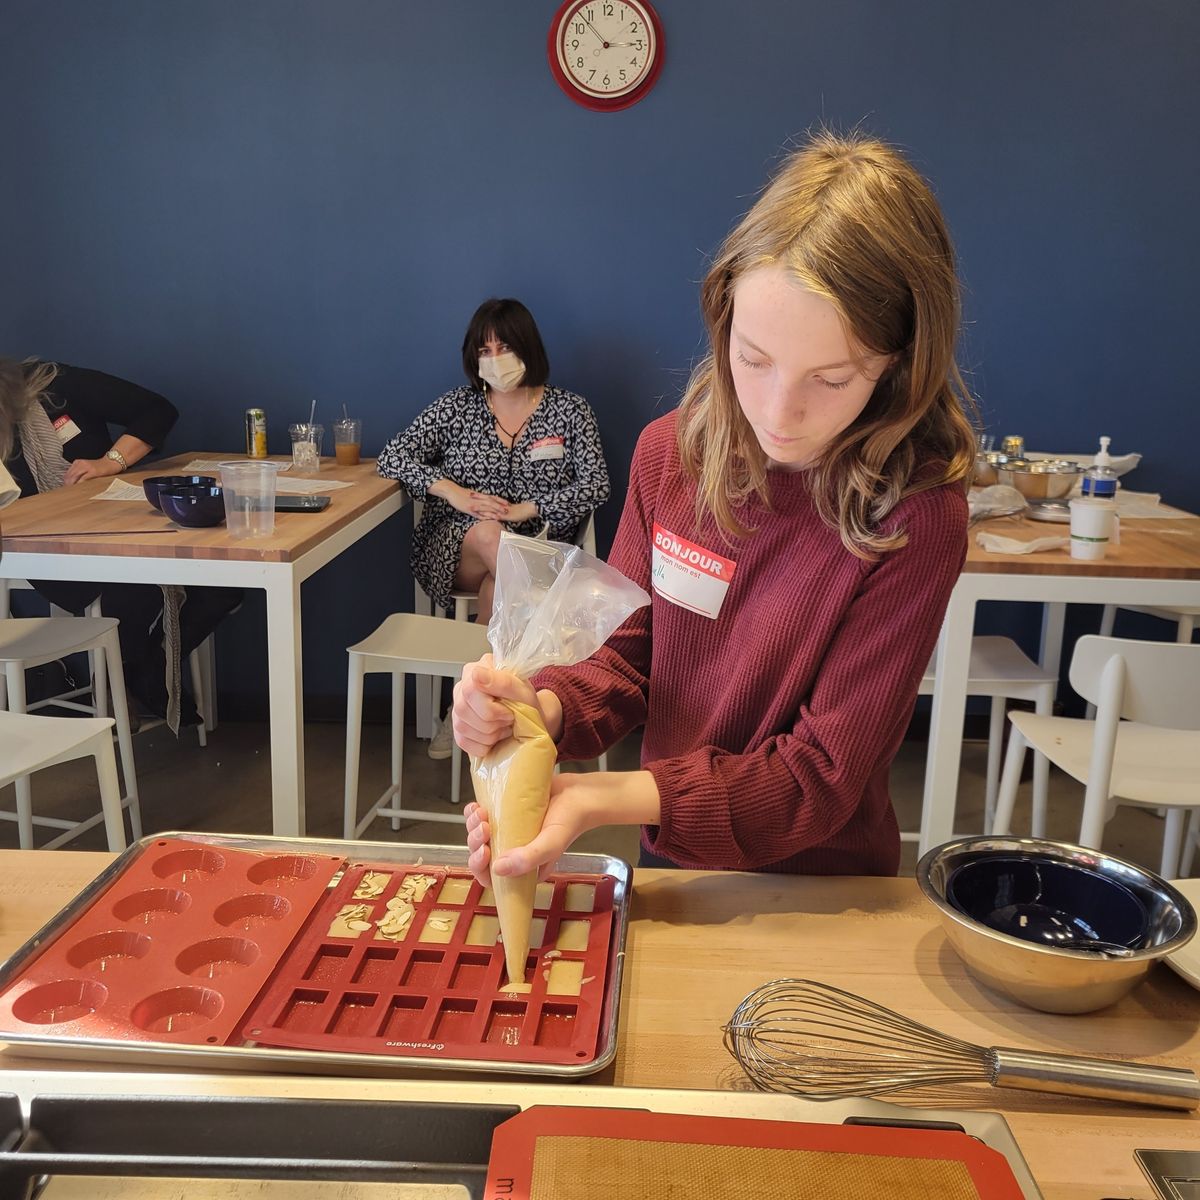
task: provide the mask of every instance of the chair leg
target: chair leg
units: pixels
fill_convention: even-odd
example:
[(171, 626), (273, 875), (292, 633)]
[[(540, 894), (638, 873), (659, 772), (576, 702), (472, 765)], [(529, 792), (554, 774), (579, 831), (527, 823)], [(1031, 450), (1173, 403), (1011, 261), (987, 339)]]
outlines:
[(1169, 810), (1166, 818), (1160, 868), (1160, 875), (1165, 879), (1170, 880), (1179, 876), (1181, 854), (1183, 846), (1183, 837), (1189, 810), (1179, 807), (1174, 807)]
[[(403, 731), (405, 688), (405, 673), (397, 672), (392, 674), (391, 737), (391, 783), (394, 790), (392, 800), (393, 807), (402, 808)], [(392, 831), (398, 831), (401, 826), (401, 819), (397, 814), (391, 817)]]
[[(106, 730), (96, 738), (92, 752), (95, 760), (109, 851), (116, 853), (127, 849), (124, 832), (122, 799), (112, 747), (111, 734)], [(131, 803), (131, 819), (135, 809)], [(134, 831), (139, 837), (141, 831)]]
[[(1048, 813), (1048, 796), (1050, 763), (1048, 758), (1035, 748), (1033, 754), (1034, 764), (1033, 775), (1031, 831), (1033, 836), (1039, 838), (1046, 837)], [(1053, 685), (1048, 685), (1034, 703), (1036, 715), (1049, 716), (1053, 714), (1054, 690)]]
[(1190, 876), (1196, 849), (1200, 843), (1200, 808), (1191, 810), (1190, 818), (1182, 852), (1179, 870), (1179, 878), (1185, 878)]
[(457, 807), (461, 805), (461, 782), (463, 753), (455, 743), (452, 747), (451, 760), (451, 789), (450, 798), (451, 804)]
[[(22, 850), (33, 849), (32, 793), (30, 776), (23, 776), (14, 780), (18, 823), (19, 845)], [(24, 669), (19, 662), (10, 662), (5, 665), (9, 710), (14, 713), (25, 713), (26, 707)]]
[(1006, 834), (1010, 831), (1027, 741), (1014, 725), (1011, 731), (997, 798), (996, 811), (990, 833), (994, 835)]
[(212, 733), (218, 726), (218, 699), (216, 681), (215, 633), (209, 635), (201, 647), (202, 655), (202, 667), (204, 678), (204, 688), (206, 699), (205, 723), (207, 732)]
[(990, 713), (988, 747), (985, 782), (985, 795), (983, 831), (991, 830), (994, 821), (1001, 763), (1001, 755), (1004, 723), (1006, 714), (1006, 703), (1004, 697), (997, 696), (992, 698)]
[(599, 771), (604, 772), (608, 770), (608, 756), (606, 751), (598, 757), (597, 762)]
[(202, 748), (207, 746), (207, 695), (205, 684), (201, 652), (198, 648), (189, 655), (189, 668), (192, 686), (193, 696), (201, 722), (197, 728), (198, 743)]
[[(104, 718), (109, 716), (106, 655), (98, 648), (88, 652), (92, 673), (93, 711), (96, 717)], [(98, 599), (86, 608), (86, 615), (94, 617), (103, 616), (101, 601)]]
[(346, 840), (353, 840), (356, 835), (361, 737), (364, 667), (361, 657), (352, 653), (349, 657), (347, 695), (344, 836)]
[(1178, 644), (1190, 644), (1194, 633), (1195, 619), (1191, 614), (1184, 614), (1179, 617), (1177, 628), (1177, 635), (1176, 640)]
[(104, 652), (102, 656), (106, 659), (109, 688), (111, 692), (126, 795), (128, 799), (131, 830), (135, 840), (140, 840), (142, 833), (138, 787), (133, 752), (131, 729), (118, 634), (115, 629), (106, 634), (101, 644)]

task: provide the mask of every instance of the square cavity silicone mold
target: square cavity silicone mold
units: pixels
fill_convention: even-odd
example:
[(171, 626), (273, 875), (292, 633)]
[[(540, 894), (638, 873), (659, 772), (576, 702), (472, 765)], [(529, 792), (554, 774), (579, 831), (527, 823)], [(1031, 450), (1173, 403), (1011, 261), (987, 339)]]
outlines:
[[(494, 899), (466, 872), (414, 865), (354, 863), (323, 902), (243, 1025), (245, 1044), (378, 1054), (580, 1065), (595, 1059), (604, 1000), (615, 881), (612, 876), (556, 876), (538, 887), (524, 990), (512, 989), (506, 977)], [(389, 914), (412, 905), (408, 922), (389, 921)]]
[(52, 1036), (224, 1044), (340, 868), (343, 860), (323, 854), (264, 854), (163, 837), (156, 840), (0, 993), (0, 1030), (28, 1029)]

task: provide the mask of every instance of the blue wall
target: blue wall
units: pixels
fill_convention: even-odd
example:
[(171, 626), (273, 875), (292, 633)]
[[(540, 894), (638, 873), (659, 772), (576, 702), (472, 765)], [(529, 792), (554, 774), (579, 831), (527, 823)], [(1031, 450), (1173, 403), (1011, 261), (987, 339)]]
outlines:
[[(481, 297), (515, 293), (535, 311), (550, 351), (554, 379), (587, 395), (599, 414), (615, 481), (622, 486), (637, 429), (675, 400), (700, 343), (696, 285), (708, 254), (749, 202), (783, 149), (815, 121), (866, 128), (903, 146), (934, 182), (957, 240), (968, 296), (963, 358), (993, 433), (1023, 432), (1032, 448), (1088, 450), (1101, 432), (1146, 457), (1130, 484), (1200, 509), (1192, 362), (1200, 175), (1195, 146), (1200, 8), (1190, 0), (1013, 0), (992, 6), (958, 0), (852, 0), (820, 5), (784, 0), (656, 0), (666, 28), (667, 64), (652, 96), (623, 113), (595, 115), (571, 103), (551, 80), (544, 51), (553, 2), (477, 0), (0, 0), (0, 137), (6, 165), (0, 175), (0, 351), (100, 367), (164, 391), (184, 410), (171, 448), (236, 448), (246, 405), (267, 408), (273, 448), (314, 397), (327, 421), (344, 402), (364, 417), (369, 452), (460, 376), (456, 356), (464, 324)], [(408, 599), (404, 517), (306, 586), (306, 682), (314, 698), (343, 691), (344, 646)], [(222, 661), (226, 685), (252, 695), (263, 688), (260, 599), (233, 620)], [(619, 499), (600, 518), (601, 542), (612, 536)]]

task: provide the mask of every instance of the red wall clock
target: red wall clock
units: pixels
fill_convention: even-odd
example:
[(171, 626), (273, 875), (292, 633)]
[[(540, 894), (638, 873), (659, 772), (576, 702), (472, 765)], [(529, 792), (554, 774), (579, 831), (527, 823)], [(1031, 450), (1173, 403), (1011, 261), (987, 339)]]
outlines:
[(549, 30), (547, 51), (550, 68), (561, 89), (580, 105), (598, 111), (613, 111), (626, 108), (643, 98), (654, 85), (662, 67), (664, 52), (663, 28), (656, 12), (646, 0), (565, 0), (556, 13)]

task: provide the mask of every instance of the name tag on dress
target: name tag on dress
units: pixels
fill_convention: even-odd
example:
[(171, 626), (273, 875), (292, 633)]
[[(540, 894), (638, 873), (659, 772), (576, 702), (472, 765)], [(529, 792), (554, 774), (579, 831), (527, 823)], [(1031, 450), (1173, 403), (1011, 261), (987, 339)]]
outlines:
[(548, 436), (535, 441), (530, 445), (529, 456), (531, 461), (562, 459), (565, 453), (565, 439), (561, 436)]
[(81, 430), (68, 414), (62, 414), (52, 422), (60, 443), (65, 444), (80, 434)]
[(718, 616), (736, 568), (736, 562), (670, 532), (656, 522), (653, 527), (652, 544), (652, 586), (659, 595), (674, 604), (713, 619)]

